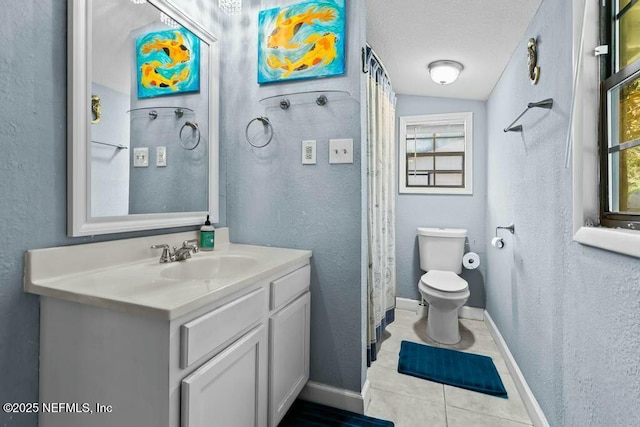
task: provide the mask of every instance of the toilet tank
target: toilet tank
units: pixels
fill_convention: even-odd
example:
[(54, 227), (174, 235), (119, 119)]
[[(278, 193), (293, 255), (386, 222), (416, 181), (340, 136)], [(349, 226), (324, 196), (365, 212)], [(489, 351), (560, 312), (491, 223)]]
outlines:
[(420, 262), (420, 266), (423, 271), (435, 270), (450, 271), (460, 275), (462, 269), (462, 259), (464, 254), (465, 240), (467, 233), (467, 229), (435, 228), (418, 228)]

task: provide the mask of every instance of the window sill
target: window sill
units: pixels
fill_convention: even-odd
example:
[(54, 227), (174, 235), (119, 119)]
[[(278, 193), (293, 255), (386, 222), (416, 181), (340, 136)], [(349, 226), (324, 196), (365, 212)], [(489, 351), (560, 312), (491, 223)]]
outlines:
[(615, 229), (600, 227), (581, 227), (576, 232), (573, 240), (582, 244), (595, 247), (614, 252), (638, 258), (640, 258), (640, 231), (621, 229)]

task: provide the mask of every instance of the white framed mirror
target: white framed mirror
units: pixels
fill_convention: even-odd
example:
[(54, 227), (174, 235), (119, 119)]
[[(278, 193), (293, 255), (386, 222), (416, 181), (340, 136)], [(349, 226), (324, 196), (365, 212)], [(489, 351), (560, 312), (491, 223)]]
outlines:
[(209, 214), (213, 223), (218, 221), (218, 47), (215, 37), (166, 0), (68, 0), (69, 21), (68, 126), (68, 236), (81, 236), (185, 226), (201, 224)]

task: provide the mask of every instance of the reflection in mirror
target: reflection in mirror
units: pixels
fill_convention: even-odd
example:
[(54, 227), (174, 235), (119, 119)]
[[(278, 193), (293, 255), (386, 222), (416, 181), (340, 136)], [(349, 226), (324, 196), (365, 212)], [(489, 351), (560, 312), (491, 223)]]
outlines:
[(93, 99), (98, 99), (100, 118), (92, 107), (94, 121), (91, 126), (91, 217), (121, 216), (131, 214), (207, 211), (208, 142), (208, 45), (150, 3), (125, 0), (92, 0), (92, 72), (91, 93)]
[(68, 83), (70, 104), (69, 143), (69, 235), (76, 236), (173, 227), (200, 224), (208, 213), (214, 223), (218, 221), (218, 60), (216, 39), (167, 0), (69, 0), (69, 41), (71, 58)]

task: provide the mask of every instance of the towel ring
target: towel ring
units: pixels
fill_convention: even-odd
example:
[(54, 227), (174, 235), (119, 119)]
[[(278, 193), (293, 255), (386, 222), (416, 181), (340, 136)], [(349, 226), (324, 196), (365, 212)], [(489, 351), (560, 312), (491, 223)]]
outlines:
[[(188, 121), (187, 120), (181, 128), (179, 134), (180, 143), (184, 149), (188, 150), (190, 151), (195, 149), (199, 145), (201, 138), (201, 134), (197, 123)], [(192, 130), (197, 132), (198, 136), (197, 141), (193, 147), (189, 148), (189, 147), (185, 145), (185, 143), (183, 139), (183, 132), (186, 127), (190, 127)]]
[[(262, 148), (268, 145), (272, 141), (274, 133), (272, 125), (267, 117), (258, 117), (253, 119), (248, 123), (245, 131), (245, 135), (248, 143), (252, 146), (256, 148)], [(270, 135), (266, 143), (262, 145), (257, 145), (251, 142), (248, 131), (251, 124), (256, 121), (260, 121), (264, 127), (268, 127), (270, 131)]]

